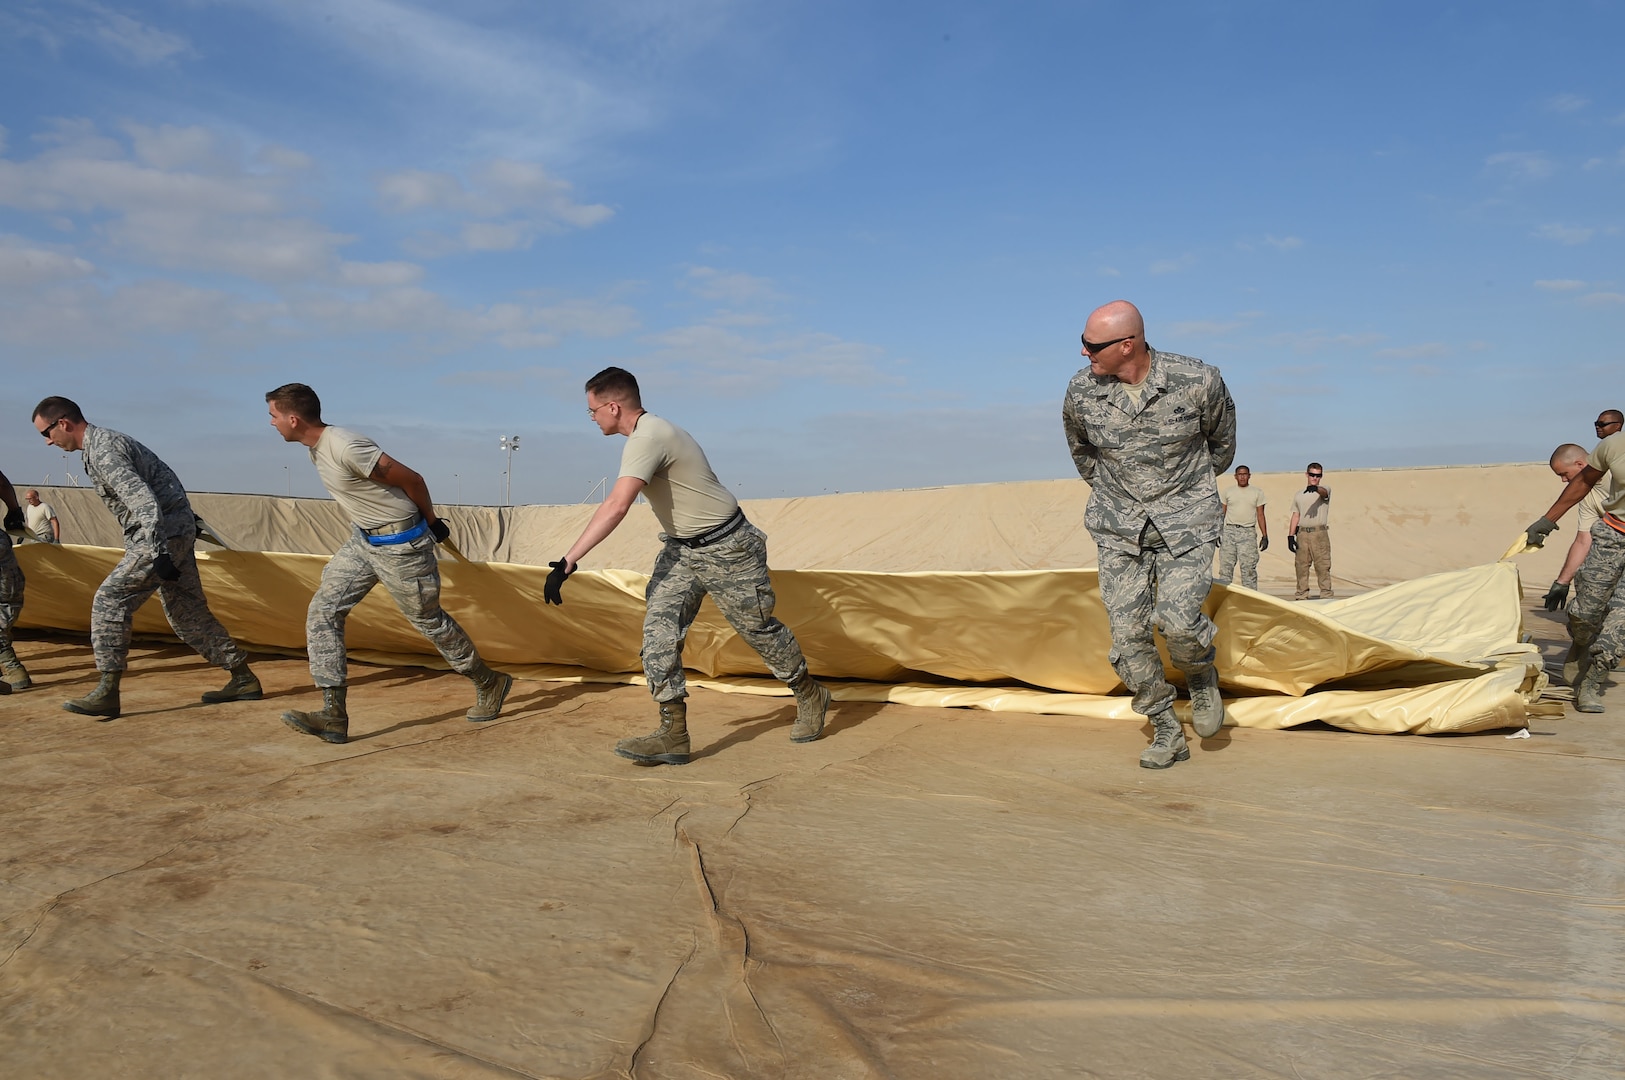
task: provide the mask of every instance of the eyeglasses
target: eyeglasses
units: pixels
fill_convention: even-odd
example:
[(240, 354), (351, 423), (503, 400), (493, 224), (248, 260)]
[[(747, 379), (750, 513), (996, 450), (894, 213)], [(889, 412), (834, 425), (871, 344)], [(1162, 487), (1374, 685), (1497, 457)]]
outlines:
[(41, 436), (48, 439), (54, 428), (66, 418), (64, 417), (59, 417), (46, 425), (46, 427), (40, 430)]
[(1612, 421), (1598, 420), (1594, 422), (1594, 427), (1600, 428), (1610, 426), (1619, 426), (1623, 422), (1618, 420)]
[(587, 408), (587, 413), (590, 419), (595, 419), (596, 412), (604, 408), (617, 403), (613, 401), (601, 403), (599, 406)]
[(1321, 479), (1324, 473), (1309, 472), (1305, 475), (1312, 479)]
[(1091, 355), (1099, 352), (1112, 345), (1133, 339), (1136, 335), (1129, 335), (1101, 343), (1092, 343), (1088, 341), (1086, 335), (1081, 336), (1084, 350)]

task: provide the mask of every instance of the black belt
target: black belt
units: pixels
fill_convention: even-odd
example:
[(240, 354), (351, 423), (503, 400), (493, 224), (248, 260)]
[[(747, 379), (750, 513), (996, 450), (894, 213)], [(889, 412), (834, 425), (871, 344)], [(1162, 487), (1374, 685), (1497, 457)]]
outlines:
[(692, 549), (708, 545), (725, 538), (737, 530), (747, 522), (742, 509), (736, 509), (735, 514), (722, 524), (697, 536), (690, 538), (667, 536), (671, 541)]
[(1303, 532), (1322, 531), (1328, 528), (1328, 526), (1300, 526), (1297, 532)]

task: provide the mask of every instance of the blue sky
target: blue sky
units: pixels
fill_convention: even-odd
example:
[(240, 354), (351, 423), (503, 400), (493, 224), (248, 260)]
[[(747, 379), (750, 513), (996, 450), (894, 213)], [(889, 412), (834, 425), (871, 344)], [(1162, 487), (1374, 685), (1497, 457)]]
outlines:
[(32, 434), (27, 414), (49, 392), (77, 398), (92, 421), (127, 431), (164, 455), (193, 490), (320, 493), (312, 468), (265, 423), (263, 391), (295, 379), (318, 389), (329, 421), (360, 429), (426, 476), (439, 501), (501, 502), (504, 434), (519, 434), (514, 502), (578, 502), (617, 467), (620, 445), (587, 422), (580, 384), (611, 362), (639, 374), (648, 407), (696, 433), (725, 483), (747, 497), (1072, 476), (1058, 415), (1088, 310), (1121, 296), (1142, 306), (1153, 345), (1220, 365), (1240, 408), (1241, 458), (1262, 470), (1538, 460), (1560, 441), (1587, 441), (1598, 409), (1625, 406), (1625, 8), (1612, 2), (1327, 5), (1275, 2), (994, 4), (680, 0), (412, 3), (395, 0), (8, 0), (0, 10), (0, 392), (0, 466), (18, 483), (60, 481), (68, 462)]

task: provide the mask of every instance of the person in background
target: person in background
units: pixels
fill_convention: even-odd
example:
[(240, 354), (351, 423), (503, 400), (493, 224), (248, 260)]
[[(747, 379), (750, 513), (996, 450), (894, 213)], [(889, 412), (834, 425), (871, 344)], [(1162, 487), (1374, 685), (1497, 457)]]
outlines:
[(1293, 510), (1289, 524), (1288, 546), (1295, 558), (1296, 586), (1295, 601), (1308, 599), (1309, 576), (1311, 565), (1316, 570), (1320, 599), (1334, 599), (1329, 531), (1329, 514), (1330, 490), (1323, 482), (1324, 469), (1320, 463), (1311, 461), (1306, 470), (1307, 486), (1293, 497)]
[(1224, 528), (1220, 544), (1218, 580), (1227, 583), (1232, 581), (1239, 562), (1242, 586), (1257, 590), (1259, 554), (1269, 546), (1265, 513), (1266, 499), (1262, 491), (1250, 483), (1251, 472), (1249, 466), (1241, 465), (1234, 469), (1235, 487), (1221, 493), (1224, 509)]

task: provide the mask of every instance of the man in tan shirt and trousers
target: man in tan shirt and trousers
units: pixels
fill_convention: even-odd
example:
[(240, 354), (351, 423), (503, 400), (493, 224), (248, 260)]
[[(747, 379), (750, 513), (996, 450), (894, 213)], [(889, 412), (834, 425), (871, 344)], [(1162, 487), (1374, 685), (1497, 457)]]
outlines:
[(1295, 557), (1296, 585), (1295, 600), (1308, 600), (1309, 571), (1312, 564), (1317, 572), (1320, 599), (1334, 599), (1331, 568), (1331, 547), (1329, 537), (1329, 511), (1330, 489), (1322, 484), (1323, 468), (1319, 462), (1311, 462), (1306, 469), (1307, 487), (1293, 497), (1293, 511), (1289, 526), (1288, 544)]

